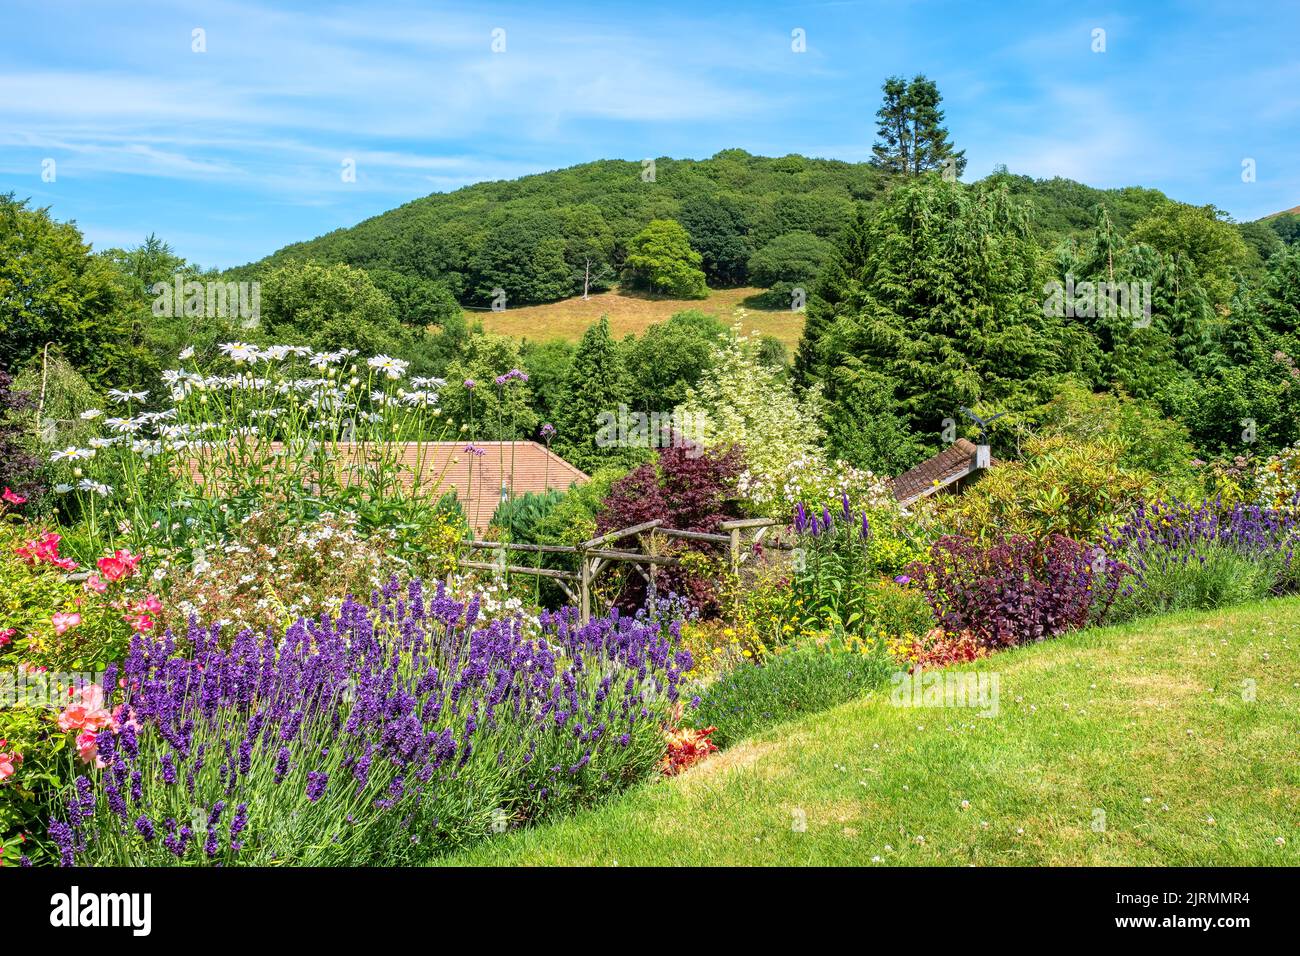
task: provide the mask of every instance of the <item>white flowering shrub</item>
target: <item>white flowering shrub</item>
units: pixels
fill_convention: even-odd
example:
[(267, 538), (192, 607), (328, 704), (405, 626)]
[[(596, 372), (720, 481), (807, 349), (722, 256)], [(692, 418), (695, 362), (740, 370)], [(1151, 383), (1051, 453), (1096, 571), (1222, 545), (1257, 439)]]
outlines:
[(1256, 502), (1266, 507), (1288, 509), (1300, 508), (1300, 441), (1296, 445), (1289, 447), (1257, 464), (1253, 475), (1254, 495)]
[(308, 521), (285, 525), (276, 511), (259, 511), (243, 519), (230, 537), (196, 550), (187, 563), (164, 559), (155, 572), (169, 585), (168, 624), (178, 633), (184, 633), (191, 614), (205, 624), (219, 623), (231, 637), (244, 628), (281, 630), (300, 618), (336, 613), (349, 594), (363, 602), (393, 574), (405, 571), (404, 564), (388, 556), (382, 536), (364, 535), (358, 528), (355, 514), (326, 512)]
[(803, 455), (766, 474), (749, 468), (741, 474), (737, 482), (737, 493), (748, 501), (756, 512), (772, 517), (789, 518), (798, 504), (802, 503), (807, 507), (839, 502), (847, 494), (852, 508), (862, 510), (896, 509), (897, 505), (887, 482), (870, 471), (857, 468), (844, 461), (830, 462), (820, 452)]
[(718, 345), (712, 364), (695, 387), (689, 390), (685, 410), (702, 423), (707, 445), (742, 445), (747, 469), (741, 492), (760, 513), (768, 514), (783, 510), (788, 500), (780, 490), (803, 467), (827, 468), (820, 448), (824, 437), (818, 422), (819, 393), (815, 390), (801, 398), (781, 372), (760, 361), (758, 340), (739, 333), (738, 327), (735, 335)]

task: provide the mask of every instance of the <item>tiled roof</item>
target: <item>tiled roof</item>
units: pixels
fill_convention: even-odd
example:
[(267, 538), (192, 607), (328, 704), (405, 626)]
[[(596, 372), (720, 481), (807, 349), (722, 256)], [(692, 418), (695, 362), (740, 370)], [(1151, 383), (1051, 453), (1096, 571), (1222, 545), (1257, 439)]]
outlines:
[[(454, 489), (470, 526), (477, 534), (486, 529), (502, 497), (502, 486), (516, 497), (528, 492), (538, 493), (548, 489), (564, 490), (590, 480), (587, 475), (545, 447), (533, 441), (497, 442), (473, 442), (484, 454), (478, 456), (466, 450), (466, 442), (406, 443), (402, 445), (399, 462), (401, 481), (409, 490), (419, 473), (422, 487), (433, 501)], [(335, 457), (341, 481), (346, 484), (365, 469), (365, 446), (343, 443), (329, 446)], [(283, 454), (284, 445), (274, 441), (258, 453)], [(191, 472), (197, 478), (197, 462), (191, 462)]]
[(957, 439), (954, 443), (938, 454), (892, 480), (891, 485), (895, 497), (900, 503), (908, 504), (937, 490), (977, 470), (975, 465), (976, 445), (965, 439)]

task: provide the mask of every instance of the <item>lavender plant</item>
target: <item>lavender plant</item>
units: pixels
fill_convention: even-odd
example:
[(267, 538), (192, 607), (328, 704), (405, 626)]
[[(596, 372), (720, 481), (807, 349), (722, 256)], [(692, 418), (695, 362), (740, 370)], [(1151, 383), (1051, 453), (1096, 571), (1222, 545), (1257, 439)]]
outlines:
[(918, 528), (909, 525), (903, 513), (882, 507), (855, 510), (848, 494), (844, 492), (834, 506), (806, 507), (802, 502), (795, 507), (792, 524), (796, 535), (793, 570), (787, 595), (788, 607), (784, 616), (803, 629), (837, 628), (862, 637), (870, 623), (870, 586), (884, 576), (896, 575), (924, 553)]
[(279, 636), (244, 631), (224, 650), (216, 628), (189, 627), (190, 654), (179, 656), (171, 634), (154, 644), (138, 637), (120, 674), (105, 675), (116, 724), (98, 733), (98, 767), (77, 779), (50, 830), (65, 865), (399, 864), (412, 862), (563, 808), (585, 804), (651, 775), (665, 751), (661, 729), (691, 655), (675, 649), (676, 631), (612, 614), (579, 627), (571, 610), (543, 615), (541, 635), (528, 638), (516, 620), (499, 620), (477, 628), (478, 598), (464, 604), (449, 598), (442, 586), (428, 598), (418, 580), (402, 588), (394, 578), (365, 605), (349, 600), (336, 616), (300, 621)]
[(1113, 613), (1120, 618), (1179, 610), (1207, 609), (1300, 590), (1300, 568), (1293, 556), (1300, 539), (1300, 517), (1294, 509), (1277, 509), (1241, 504), (1226, 509), (1219, 501), (1205, 501), (1199, 504), (1158, 502), (1140, 505), (1128, 521), (1116, 528), (1107, 529), (1103, 538), (1106, 552), (1122, 559), (1133, 569)]

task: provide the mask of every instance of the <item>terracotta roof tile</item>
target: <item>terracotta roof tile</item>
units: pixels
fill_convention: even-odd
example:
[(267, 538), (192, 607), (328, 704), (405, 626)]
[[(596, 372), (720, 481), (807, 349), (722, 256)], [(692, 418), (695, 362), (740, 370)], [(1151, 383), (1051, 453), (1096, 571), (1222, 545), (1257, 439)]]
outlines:
[(975, 470), (976, 445), (965, 439), (959, 439), (950, 446), (931, 458), (922, 462), (910, 470), (892, 480), (891, 484), (895, 498), (905, 504), (916, 500), (959, 477)]
[[(454, 489), (468, 522), (477, 534), (486, 529), (502, 497), (502, 486), (516, 497), (528, 492), (538, 493), (548, 489), (567, 490), (571, 485), (587, 483), (589, 476), (543, 446), (533, 441), (512, 442), (475, 442), (473, 446), (484, 451), (481, 456), (466, 451), (467, 442), (406, 443), (402, 446), (400, 461), (402, 483), (409, 489), (414, 485), (417, 473), (421, 475), (421, 485), (430, 484), (429, 495), (432, 502)], [(358, 479), (365, 467), (365, 446), (339, 443), (331, 447), (337, 457), (340, 479), (345, 484)], [(284, 452), (282, 443), (274, 442), (257, 450), (258, 454)], [(198, 479), (198, 462), (191, 461), (191, 474)]]

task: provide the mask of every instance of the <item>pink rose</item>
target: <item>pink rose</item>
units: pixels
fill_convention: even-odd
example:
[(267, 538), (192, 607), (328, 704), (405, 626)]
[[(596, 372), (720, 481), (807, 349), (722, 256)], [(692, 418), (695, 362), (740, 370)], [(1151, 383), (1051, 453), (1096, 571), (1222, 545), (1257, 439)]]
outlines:
[(83, 729), (89, 712), (83, 704), (72, 704), (61, 712), (58, 719), (58, 725), (61, 731), (66, 732)]
[(103, 709), (105, 695), (102, 687), (98, 684), (90, 683), (82, 686), (78, 694), (81, 701), (89, 710), (98, 710)]
[(117, 582), (135, 573), (140, 560), (139, 556), (133, 555), (127, 550), (119, 549), (109, 556), (98, 559), (97, 564), (99, 570), (109, 582)]
[(21, 754), (16, 754), (0, 753), (0, 782), (2, 782), (16, 773), (16, 769), (21, 763)]
[(97, 744), (97, 734), (92, 731), (85, 731), (78, 735), (76, 742), (78, 754), (81, 760), (86, 763), (94, 762), (98, 768), (103, 769), (107, 764), (98, 757)]
[(77, 612), (57, 612), (52, 616), (52, 621), (56, 635), (62, 635), (68, 630), (81, 624), (82, 620), (81, 614)]

